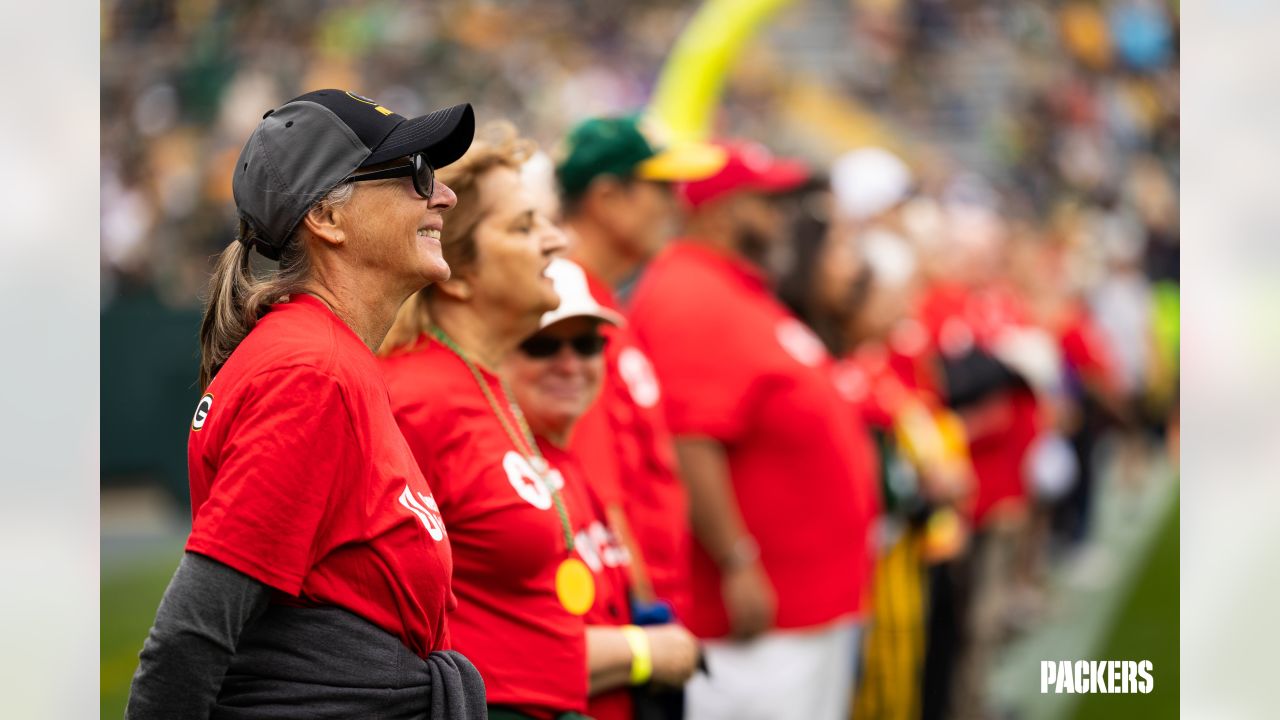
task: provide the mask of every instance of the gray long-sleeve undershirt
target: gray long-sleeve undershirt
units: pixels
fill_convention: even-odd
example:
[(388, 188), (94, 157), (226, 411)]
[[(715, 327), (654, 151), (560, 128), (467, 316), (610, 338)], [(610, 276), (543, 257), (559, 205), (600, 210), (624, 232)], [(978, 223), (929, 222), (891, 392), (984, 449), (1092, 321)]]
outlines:
[(399, 638), (342, 608), (331, 606), (299, 608), (270, 603), (273, 589), (207, 557), (189, 553), (184, 557), (160, 605), (155, 624), (143, 648), (126, 713), (128, 720), (191, 718), (223, 720), (315, 720), (319, 718), (379, 717), (388, 720), (479, 720), (487, 716), (483, 678), (466, 658), (453, 650), (431, 652), (424, 660), (409, 650)]
[(126, 713), (127, 720), (142, 720), (182, 718), (208, 719), (244, 628), (267, 609), (273, 591), (270, 587), (219, 562), (195, 553), (185, 553), (160, 603), (155, 622), (141, 651), (138, 668), (133, 678)]

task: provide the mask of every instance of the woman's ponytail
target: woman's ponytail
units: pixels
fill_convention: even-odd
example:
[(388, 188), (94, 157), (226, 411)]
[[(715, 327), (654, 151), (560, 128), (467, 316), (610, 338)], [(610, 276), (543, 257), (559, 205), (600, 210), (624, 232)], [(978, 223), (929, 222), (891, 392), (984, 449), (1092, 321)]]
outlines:
[[(251, 245), (256, 239), (251, 225), (241, 219), (238, 227), (236, 240), (221, 253), (210, 281), (208, 298), (200, 329), (201, 359), (199, 381), (203, 392), (239, 344), (274, 304), (281, 302), (300, 290), (308, 277), (310, 269), (306, 248), (295, 233), (282, 251), (278, 269), (265, 279), (255, 279), (250, 261)], [(350, 197), (350, 185), (344, 185), (338, 193), (343, 201)], [(333, 203), (334, 198), (326, 198), (323, 202)]]

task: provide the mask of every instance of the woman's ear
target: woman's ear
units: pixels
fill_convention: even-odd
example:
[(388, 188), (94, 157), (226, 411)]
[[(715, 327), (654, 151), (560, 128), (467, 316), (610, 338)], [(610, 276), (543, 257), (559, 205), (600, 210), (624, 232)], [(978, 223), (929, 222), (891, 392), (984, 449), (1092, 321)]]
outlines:
[(303, 217), (302, 224), (310, 233), (323, 242), (329, 245), (336, 246), (344, 244), (346, 240), (345, 233), (342, 227), (342, 208), (325, 205), (313, 206)]

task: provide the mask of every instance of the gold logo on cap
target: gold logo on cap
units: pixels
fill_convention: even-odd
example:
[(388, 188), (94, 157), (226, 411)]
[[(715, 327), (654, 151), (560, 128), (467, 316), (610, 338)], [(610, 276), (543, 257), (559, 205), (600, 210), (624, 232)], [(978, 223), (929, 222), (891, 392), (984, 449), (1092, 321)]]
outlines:
[(347, 91), (346, 94), (353, 99), (366, 104), (374, 106), (374, 109), (385, 116), (392, 114), (392, 111), (380, 105), (375, 101), (369, 98)]

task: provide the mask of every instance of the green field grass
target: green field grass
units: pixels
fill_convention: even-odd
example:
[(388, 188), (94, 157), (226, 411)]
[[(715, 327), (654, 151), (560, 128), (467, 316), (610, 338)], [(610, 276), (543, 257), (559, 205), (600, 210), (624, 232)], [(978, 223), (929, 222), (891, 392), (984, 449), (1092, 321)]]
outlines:
[[(1175, 502), (1163, 522), (1129, 596), (1124, 601), (1105, 643), (1092, 658), (1152, 660), (1155, 689), (1150, 695), (1083, 695), (1075, 708), (1074, 717), (1083, 720), (1119, 718), (1174, 718), (1178, 716), (1179, 680), (1179, 562), (1179, 512)], [(180, 547), (169, 552), (142, 559), (102, 575), (101, 598), (101, 718), (122, 718), (137, 655), (154, 618), (155, 610), (179, 558)]]
[(1107, 641), (1096, 655), (1098, 659), (1151, 660), (1154, 688), (1150, 694), (1112, 695), (1092, 694), (1082, 695), (1074, 716), (1080, 720), (1120, 718), (1177, 718), (1179, 713), (1180, 668), (1179, 660), (1179, 507), (1175, 501), (1156, 538), (1144, 568), (1131, 593), (1120, 610)]
[(130, 682), (137, 665), (137, 657), (155, 616), (156, 608), (180, 557), (180, 550), (158, 558), (149, 558), (109, 573), (103, 571), (100, 598), (101, 641), (100, 710), (101, 718), (123, 718)]

